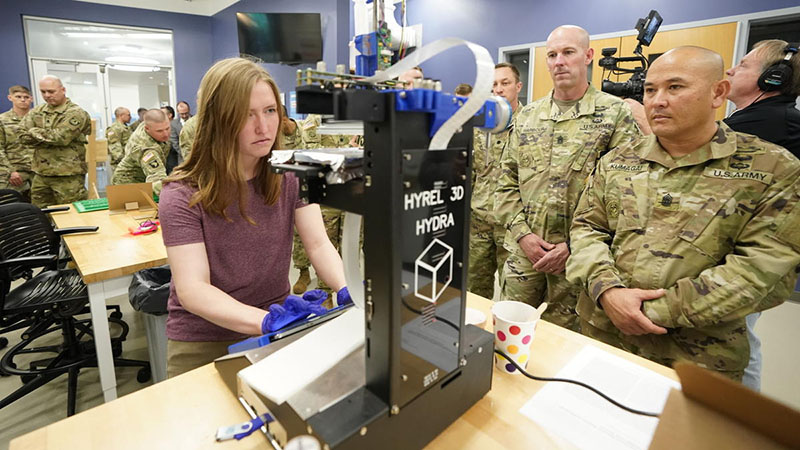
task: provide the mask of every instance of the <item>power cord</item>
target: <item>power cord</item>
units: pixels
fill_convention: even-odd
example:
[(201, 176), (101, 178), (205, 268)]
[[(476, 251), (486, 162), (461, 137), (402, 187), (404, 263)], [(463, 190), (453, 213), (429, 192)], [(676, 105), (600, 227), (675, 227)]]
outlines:
[(573, 384), (583, 387), (593, 392), (614, 405), (628, 412), (639, 415), (658, 418), (660, 414), (638, 410), (627, 406), (620, 403), (593, 387), (580, 381), (562, 378), (557, 378), (541, 377), (533, 375), (527, 372), (521, 367), (510, 357), (505, 353), (500, 350), (495, 349), (494, 352), (499, 355), (502, 356), (526, 377), (537, 381), (552, 382), (561, 382)]
[[(510, 357), (505, 353), (500, 350), (495, 349), (494, 352), (499, 355), (502, 356), (526, 377), (537, 381), (552, 382), (561, 382), (573, 384), (583, 387), (593, 392), (614, 405), (628, 412), (639, 415), (658, 418), (660, 414), (638, 410), (627, 406), (620, 403), (592, 386), (576, 380), (560, 378), (552, 378), (535, 376), (527, 372), (521, 367)], [(459, 327), (447, 320), (437, 315), (436, 319), (459, 331)], [(402, 302), (405, 307), (416, 314), (421, 315), (422, 311), (417, 310), (409, 305), (403, 300)]]

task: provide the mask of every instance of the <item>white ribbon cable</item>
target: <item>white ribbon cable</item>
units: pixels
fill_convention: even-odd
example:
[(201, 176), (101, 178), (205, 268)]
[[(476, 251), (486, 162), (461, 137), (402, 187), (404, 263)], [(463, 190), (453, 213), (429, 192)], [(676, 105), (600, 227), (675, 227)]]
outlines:
[(464, 105), (440, 127), (431, 140), (428, 150), (436, 150), (445, 149), (453, 135), (483, 106), (491, 94), (494, 74), (494, 60), (484, 47), (458, 38), (443, 38), (422, 47), (386, 70), (364, 80), (365, 82), (378, 83), (395, 78), (407, 71), (438, 54), (451, 48), (462, 45), (466, 45), (475, 56), (476, 70), (476, 76), (472, 93)]
[(351, 297), (357, 308), (364, 309), (364, 277), (360, 267), (361, 256), (359, 243), (362, 219), (361, 215), (349, 212), (345, 212), (344, 218), (341, 248), (346, 283)]

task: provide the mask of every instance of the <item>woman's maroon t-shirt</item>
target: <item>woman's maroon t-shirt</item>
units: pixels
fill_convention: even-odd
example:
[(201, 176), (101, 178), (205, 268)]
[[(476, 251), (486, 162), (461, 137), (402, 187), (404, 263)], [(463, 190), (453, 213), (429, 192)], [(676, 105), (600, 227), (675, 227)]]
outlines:
[[(256, 193), (253, 180), (247, 183), (248, 190), (247, 215), (257, 223), (253, 226), (240, 215), (238, 201), (233, 200), (226, 210), (229, 221), (220, 216), (207, 213), (199, 203), (189, 208), (189, 202), (196, 189), (179, 182), (167, 183), (161, 192), (159, 208), (164, 244), (169, 247), (202, 242), (205, 246), (209, 265), (211, 284), (242, 303), (265, 309), (271, 304), (283, 301), (290, 292), (288, 274), (290, 266), (295, 209), (306, 205), (298, 198), (298, 181), (291, 173), (283, 176), (280, 195), (276, 204), (271, 206), (264, 204), (264, 198)], [(168, 304), (167, 338), (180, 341), (219, 341), (243, 338), (242, 334), (223, 328), (185, 310), (180, 303), (173, 283), (170, 288)]]

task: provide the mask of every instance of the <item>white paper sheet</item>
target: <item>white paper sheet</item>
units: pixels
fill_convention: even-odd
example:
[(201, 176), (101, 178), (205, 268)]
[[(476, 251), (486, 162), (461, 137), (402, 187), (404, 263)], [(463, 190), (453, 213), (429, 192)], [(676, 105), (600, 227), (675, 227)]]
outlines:
[(318, 326), (306, 335), (258, 362), (240, 371), (238, 375), (242, 380), (258, 392), (277, 404), (281, 404), (293, 395), (315, 380), (359, 347), (364, 345), (365, 338), (364, 325), (364, 310), (352, 308), (332, 320)]
[[(659, 419), (629, 413), (615, 406), (596, 394), (582, 387), (565, 383), (549, 382), (520, 409), (521, 413), (534, 421), (547, 431), (582, 449), (644, 449), (648, 448)], [(629, 407), (649, 412), (661, 413), (671, 388), (681, 389), (679, 383), (633, 363), (593, 346), (586, 346), (555, 376), (581, 381), (594, 387), (619, 402)]]

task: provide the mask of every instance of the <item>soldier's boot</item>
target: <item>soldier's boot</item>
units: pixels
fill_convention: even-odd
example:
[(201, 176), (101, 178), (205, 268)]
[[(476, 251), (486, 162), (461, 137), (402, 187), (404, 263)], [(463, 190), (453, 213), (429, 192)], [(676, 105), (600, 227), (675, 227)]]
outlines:
[(294, 285), (292, 289), (295, 294), (302, 294), (306, 292), (307, 288), (310, 283), (310, 274), (308, 268), (303, 268), (305, 269), (300, 269), (300, 275), (298, 279)]

